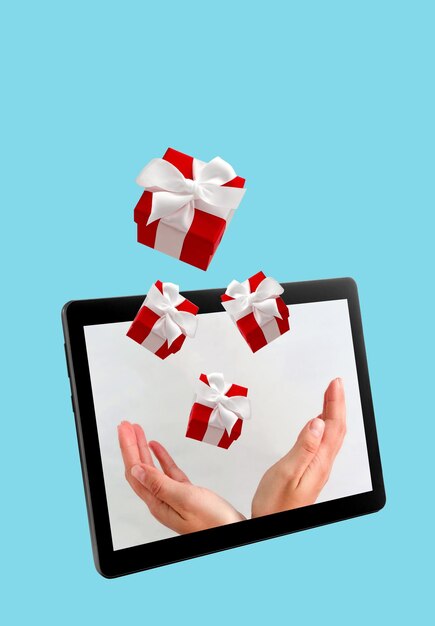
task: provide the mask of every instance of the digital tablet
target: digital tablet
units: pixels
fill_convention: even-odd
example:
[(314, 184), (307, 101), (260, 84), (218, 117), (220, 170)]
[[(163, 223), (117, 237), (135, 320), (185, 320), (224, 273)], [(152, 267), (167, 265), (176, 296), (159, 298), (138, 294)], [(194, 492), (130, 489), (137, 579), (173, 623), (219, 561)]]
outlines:
[[(114, 577), (373, 512), (383, 507), (385, 496), (357, 289), (351, 278), (285, 283), (282, 297), (289, 310), (290, 329), (254, 354), (221, 303), (222, 289), (183, 292), (183, 296), (199, 307), (196, 337), (187, 337), (180, 351), (163, 360), (126, 335), (144, 300), (145, 295), (68, 302), (62, 312), (66, 354), (95, 563), (102, 576)], [(240, 513), (240, 520), (179, 534), (152, 514), (152, 507), (132, 489), (128, 481), (118, 440), (118, 426), (122, 421), (140, 425), (148, 440), (160, 442), (191, 482), (216, 494)], [(292, 450), (305, 426), (324, 410), (324, 393), (330, 383), (338, 378), (344, 388), (347, 426), (320, 490), (307, 493), (301, 478), (285, 487), (285, 471), (265, 473)], [(248, 389), (251, 416), (243, 422), (242, 433), (227, 449), (185, 435), (200, 374), (222, 372), (226, 380)], [(252, 517), (252, 501), (261, 483), (261, 501), (256, 501), (257, 516)], [(302, 498), (292, 499), (293, 489), (301, 487)]]

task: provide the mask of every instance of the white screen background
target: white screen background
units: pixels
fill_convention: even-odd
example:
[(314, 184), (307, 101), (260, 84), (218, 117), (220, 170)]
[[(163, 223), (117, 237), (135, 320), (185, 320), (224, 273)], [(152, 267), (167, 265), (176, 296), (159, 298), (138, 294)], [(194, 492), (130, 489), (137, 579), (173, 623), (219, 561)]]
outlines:
[[(130, 322), (85, 326), (85, 333), (114, 550), (170, 537), (176, 535), (154, 519), (143, 502), (134, 494), (125, 479), (123, 463), (117, 440), (117, 426), (123, 419), (141, 424), (149, 440), (158, 440), (165, 446), (192, 482), (213, 489), (249, 518), (252, 497), (263, 473), (290, 449), (303, 425), (321, 412), (324, 392), (330, 380), (338, 376), (343, 377), (347, 408), (347, 433), (329, 479), (317, 501), (321, 502), (372, 490), (347, 300), (322, 302), (289, 306), (291, 330), (256, 353), (252, 353), (226, 312), (200, 314), (196, 338), (186, 340), (180, 352), (162, 361), (126, 336)], [(244, 423), (241, 437), (227, 450), (186, 438), (185, 433), (196, 381), (200, 373), (223, 372), (226, 380), (248, 387), (253, 419)]]

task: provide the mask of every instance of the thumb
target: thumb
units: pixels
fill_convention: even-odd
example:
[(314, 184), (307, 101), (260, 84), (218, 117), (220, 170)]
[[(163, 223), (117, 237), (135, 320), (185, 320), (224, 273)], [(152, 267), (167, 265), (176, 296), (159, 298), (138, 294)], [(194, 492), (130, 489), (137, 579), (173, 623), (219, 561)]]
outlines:
[(185, 499), (185, 484), (179, 482), (174, 480), (155, 467), (144, 464), (132, 466), (131, 473), (134, 478), (146, 488), (153, 496), (166, 503), (175, 510), (180, 510)]
[(299, 479), (303, 474), (315, 456), (320, 446), (325, 427), (325, 422), (317, 416), (306, 424), (300, 433), (294, 446), (283, 459), (289, 471), (294, 477)]

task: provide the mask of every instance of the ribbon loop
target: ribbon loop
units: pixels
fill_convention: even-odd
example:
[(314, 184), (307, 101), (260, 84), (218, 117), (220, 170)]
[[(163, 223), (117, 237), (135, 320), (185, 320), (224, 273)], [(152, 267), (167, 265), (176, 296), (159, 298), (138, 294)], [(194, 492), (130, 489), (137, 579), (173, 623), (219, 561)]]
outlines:
[(163, 294), (154, 284), (149, 291), (144, 304), (160, 316), (152, 328), (153, 332), (168, 341), (168, 348), (182, 334), (191, 337), (195, 336), (197, 325), (197, 319), (195, 315), (189, 312), (183, 311), (179, 311), (176, 307), (183, 301), (183, 297), (179, 293), (179, 289), (178, 285), (171, 283), (163, 283)]
[(192, 167), (193, 179), (188, 179), (171, 163), (163, 159), (154, 159), (149, 162), (137, 177), (136, 182), (146, 190), (153, 193), (151, 211), (147, 224), (160, 220), (183, 232), (187, 232), (192, 224), (195, 207), (224, 219), (228, 219), (230, 211), (237, 208), (245, 192), (244, 188), (226, 187), (222, 186), (237, 176), (232, 167), (220, 157), (216, 157), (207, 164), (194, 159)]
[(225, 382), (224, 378), (222, 373), (214, 373), (207, 375), (209, 384), (199, 380), (196, 402), (205, 403), (213, 408), (209, 421), (209, 425), (227, 431), (228, 435), (239, 418), (243, 420), (250, 418), (250, 402), (246, 396), (229, 396), (225, 395), (231, 385)]

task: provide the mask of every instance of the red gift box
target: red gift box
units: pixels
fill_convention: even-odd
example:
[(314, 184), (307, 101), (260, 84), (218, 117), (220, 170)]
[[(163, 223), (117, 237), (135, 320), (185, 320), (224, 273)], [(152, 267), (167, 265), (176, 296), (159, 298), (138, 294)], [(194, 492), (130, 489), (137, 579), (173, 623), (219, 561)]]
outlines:
[[(138, 242), (166, 253), (203, 270), (207, 269), (225, 232), (226, 226), (233, 214), (235, 207), (231, 210), (224, 212), (225, 218), (204, 210), (193, 207), (193, 218), (186, 228), (176, 224), (171, 216), (150, 221), (155, 191), (145, 190), (134, 210), (134, 220), (137, 224), (137, 236)], [(175, 166), (193, 189), (194, 172), (194, 158), (169, 147), (162, 159)], [(245, 186), (245, 179), (236, 176), (219, 186), (241, 189)], [(206, 208), (202, 202), (198, 201), (202, 208)], [(198, 164), (204, 164), (200, 160), (195, 160)], [(140, 180), (141, 174), (137, 180), (141, 184)]]
[(240, 413), (235, 413), (234, 420), (229, 432), (223, 423), (219, 423), (219, 419), (214, 419), (218, 404), (214, 401), (209, 401), (200, 391), (196, 397), (189, 416), (186, 437), (212, 444), (225, 449), (228, 449), (230, 445), (240, 437), (242, 430), (243, 420), (250, 417), (249, 401), (247, 400), (248, 388), (235, 384), (224, 383), (222, 374), (201, 374), (199, 380), (204, 384), (210, 388), (216, 376), (220, 377), (223, 384), (221, 391), (227, 398), (237, 398), (239, 403), (242, 399)]
[[(173, 327), (176, 333), (177, 319), (182, 325), (178, 327), (179, 335), (171, 342), (165, 335), (164, 321), (165, 315), (171, 315), (171, 311), (165, 313), (159, 309), (159, 304), (153, 301), (153, 295), (160, 293), (163, 299), (167, 285), (172, 285), (172, 305), (174, 309), (182, 314), (186, 313), (196, 317), (199, 307), (179, 294), (177, 286), (170, 283), (164, 283), (157, 281), (151, 288), (143, 304), (127, 332), (127, 336), (152, 352), (161, 359), (167, 358), (170, 354), (174, 354), (180, 350), (186, 338), (186, 332), (183, 328), (183, 324), (190, 319), (186, 316), (177, 316)], [(179, 317), (184, 317), (184, 320), (180, 320)], [(189, 324), (192, 325), (192, 319)], [(196, 329), (196, 321), (194, 325)]]
[[(230, 314), (237, 327), (253, 352), (257, 351), (286, 332), (290, 330), (289, 315), (289, 310), (283, 299), (277, 294), (282, 293), (283, 289), (274, 279), (269, 278), (261, 271), (242, 283), (234, 281), (228, 286), (226, 293), (221, 296), (222, 304)], [(260, 295), (257, 303), (248, 300), (249, 296), (263, 289), (266, 297), (262, 300)], [(263, 281), (269, 281), (268, 285)]]

